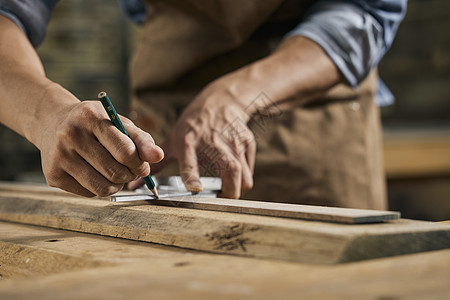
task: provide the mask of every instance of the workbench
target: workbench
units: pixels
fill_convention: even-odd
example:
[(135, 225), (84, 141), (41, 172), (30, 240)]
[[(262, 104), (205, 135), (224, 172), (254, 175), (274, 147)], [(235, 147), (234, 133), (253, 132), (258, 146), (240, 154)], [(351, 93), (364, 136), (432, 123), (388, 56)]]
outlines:
[(46, 187), (0, 183), (0, 299), (70, 299), (129, 298), (140, 299), (167, 298), (182, 299), (263, 298), (400, 299), (406, 298), (429, 299), (445, 299), (450, 297), (450, 224), (434, 223), (400, 219), (370, 224), (351, 224), (282, 218), (154, 205), (147, 203), (115, 204), (101, 198), (87, 199)]

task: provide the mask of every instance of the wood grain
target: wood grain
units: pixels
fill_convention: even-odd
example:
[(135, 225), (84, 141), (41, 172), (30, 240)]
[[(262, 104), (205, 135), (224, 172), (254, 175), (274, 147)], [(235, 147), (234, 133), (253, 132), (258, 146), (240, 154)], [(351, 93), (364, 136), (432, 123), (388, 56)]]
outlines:
[(0, 219), (3, 220), (123, 238), (211, 252), (311, 263), (329, 264), (361, 260), (440, 249), (450, 247), (450, 225), (404, 220), (391, 221), (383, 223), (353, 225), (289, 219), (221, 212), (196, 210), (179, 207), (170, 207), (150, 205), (146, 202), (129, 204), (114, 204), (105, 199), (90, 199), (54, 191), (37, 193), (33, 187), (21, 187), (19, 191), (6, 188), (0, 188)]
[[(265, 260), (223, 255), (215, 255), (150, 244), (27, 225), (0, 222), (0, 245), (19, 250), (0, 256), (0, 273), (5, 275), (5, 280), (0, 280), (0, 299), (209, 299), (435, 299), (446, 299), (450, 293), (448, 282), (450, 275), (450, 250), (445, 250), (330, 266), (293, 263), (271, 260)], [(15, 267), (20, 273), (7, 273)], [(69, 258), (67, 263), (61, 262), (60, 257)], [(51, 238), (58, 242), (47, 242)]]

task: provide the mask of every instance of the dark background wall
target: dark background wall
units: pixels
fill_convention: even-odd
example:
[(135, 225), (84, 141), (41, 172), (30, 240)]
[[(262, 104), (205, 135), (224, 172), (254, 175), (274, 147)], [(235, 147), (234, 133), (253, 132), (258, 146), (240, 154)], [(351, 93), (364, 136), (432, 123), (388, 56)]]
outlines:
[[(379, 70), (381, 76), (394, 94), (397, 100), (395, 104), (382, 110), (385, 141), (385, 157), (389, 154), (389, 145), (404, 146), (400, 154), (389, 161), (393, 164), (405, 165), (404, 170), (396, 174), (388, 171), (388, 195), (391, 209), (401, 211), (403, 216), (420, 219), (437, 220), (450, 219), (450, 0), (409, 0), (407, 15), (399, 30), (394, 44), (380, 65)], [(421, 164), (426, 167), (412, 168)]]
[(386, 127), (398, 125), (448, 126), (450, 122), (450, 1), (442, 0), (409, 0), (407, 15), (399, 30), (394, 44), (380, 65), (380, 74), (396, 96), (397, 102), (392, 106), (383, 110), (383, 120)]
[[(436, 135), (445, 142), (450, 140), (450, 0), (410, 0), (407, 16), (400, 28), (394, 45), (380, 65), (379, 70), (382, 78), (398, 99), (393, 106), (381, 109), (385, 132), (390, 141), (396, 141), (398, 137), (408, 135), (417, 140)], [(103, 89), (109, 93), (120, 113), (127, 114), (127, 62), (137, 39), (138, 29), (123, 17), (116, 1), (104, 0), (69, 0), (58, 3), (53, 13), (46, 40), (38, 50), (44, 64), (48, 77), (66, 87), (80, 99), (95, 99), (98, 92)], [(389, 195), (391, 209), (399, 210), (407, 217), (435, 220), (450, 219), (450, 169), (444, 169), (437, 174), (423, 174), (417, 173), (392, 176), (388, 173)], [(21, 137), (0, 124), (0, 180), (10, 180), (43, 181), (40, 166), (39, 153), (36, 148)], [(423, 150), (422, 157), (427, 157), (427, 152)]]

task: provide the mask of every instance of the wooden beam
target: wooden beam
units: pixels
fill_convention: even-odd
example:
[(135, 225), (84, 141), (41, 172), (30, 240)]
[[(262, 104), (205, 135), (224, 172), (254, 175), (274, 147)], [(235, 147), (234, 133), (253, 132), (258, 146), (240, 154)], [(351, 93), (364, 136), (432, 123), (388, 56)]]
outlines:
[(404, 220), (389, 221), (384, 223), (352, 225), (289, 219), (221, 212), (196, 210), (179, 207), (169, 207), (153, 205), (146, 203), (112, 203), (105, 199), (90, 199), (76, 196), (52, 189), (38, 188), (39, 192), (34, 187), (21, 187), (21, 191), (12, 189), (3, 184), (0, 188), (0, 219), (3, 220), (123, 238), (211, 252), (322, 264), (338, 263), (446, 248), (450, 247), (450, 225)]
[(330, 266), (293, 263), (271, 260), (265, 260), (223, 255), (216, 255), (145, 243), (27, 225), (0, 222), (0, 273), (4, 277), (0, 281), (0, 299), (114, 299), (118, 298), (135, 299), (254, 299), (384, 299), (388, 298), (405, 299), (447, 299), (450, 292), (448, 281), (450, 277), (450, 250), (445, 250)]

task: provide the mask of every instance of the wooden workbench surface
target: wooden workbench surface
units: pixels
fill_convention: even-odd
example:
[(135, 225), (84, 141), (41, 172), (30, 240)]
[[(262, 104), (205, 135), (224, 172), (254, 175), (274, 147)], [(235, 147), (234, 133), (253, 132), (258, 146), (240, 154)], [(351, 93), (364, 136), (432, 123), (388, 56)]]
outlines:
[(374, 224), (343, 224), (271, 217), (153, 205), (148, 203), (114, 204), (105, 199), (90, 199), (74, 196), (58, 190), (40, 186), (21, 186), (0, 183), (0, 229), (0, 299), (62, 299), (135, 298), (139, 299), (158, 298), (206, 299), (237, 298), (353, 298), (390, 299), (405, 298), (446, 298), (450, 293), (450, 225), (400, 219)]
[(444, 250), (336, 265), (316, 265), (203, 253), (147, 243), (27, 225), (0, 222), (0, 275), (0, 299), (173, 299), (246, 299), (251, 298), (296, 299), (446, 299), (450, 294), (450, 250)]

